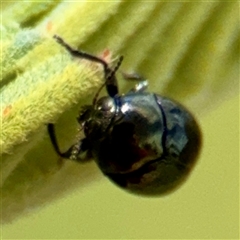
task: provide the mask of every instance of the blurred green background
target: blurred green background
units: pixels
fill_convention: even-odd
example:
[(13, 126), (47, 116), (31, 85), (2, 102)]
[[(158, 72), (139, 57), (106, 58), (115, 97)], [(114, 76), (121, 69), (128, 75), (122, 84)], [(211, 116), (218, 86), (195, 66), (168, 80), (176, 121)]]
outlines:
[(121, 239), (145, 239), (149, 238), (158, 239), (238, 239), (239, 229), (239, 96), (236, 96), (215, 109), (210, 113), (200, 119), (204, 137), (204, 146), (199, 162), (188, 181), (177, 191), (163, 198), (143, 198), (131, 195), (117, 188), (102, 176), (100, 181), (89, 184), (87, 187), (76, 190), (67, 196), (12, 223), (2, 227), (2, 239)]
[[(4, 108), (0, 129), (1, 154), (1, 208), (1, 219), (4, 224), (1, 229), (1, 239), (138, 239), (239, 239), (239, 37), (239, 3), (214, 1), (208, 2), (170, 2), (110, 1), (106, 2), (80, 1), (71, 2), (50, 0), (46, 2), (32, 1), (2, 3), (2, 33), (1, 37), (3, 74), (0, 91), (0, 98), (3, 102)], [(172, 97), (187, 106), (194, 114), (200, 123), (203, 133), (203, 148), (199, 161), (190, 177), (179, 190), (165, 197), (157, 198), (144, 198), (132, 195), (118, 188), (102, 175), (94, 163), (83, 165), (67, 162), (60, 170), (57, 161), (57, 156), (53, 150), (46, 132), (45, 123), (58, 120), (57, 126), (61, 147), (66, 148), (76, 133), (75, 117), (79, 109), (74, 103), (81, 105), (91, 100), (102, 79), (99, 75), (95, 83), (91, 75), (84, 77), (84, 71), (89, 72), (87, 67), (70, 58), (67, 52), (52, 40), (52, 35), (58, 33), (71, 45), (99, 55), (108, 48), (114, 55), (123, 54), (125, 58), (121, 69), (125, 71), (135, 71), (149, 78), (150, 91)], [(69, 92), (62, 92), (70, 82)], [(8, 134), (15, 129), (19, 129), (15, 134)], [(122, 91), (128, 87), (123, 83)]]

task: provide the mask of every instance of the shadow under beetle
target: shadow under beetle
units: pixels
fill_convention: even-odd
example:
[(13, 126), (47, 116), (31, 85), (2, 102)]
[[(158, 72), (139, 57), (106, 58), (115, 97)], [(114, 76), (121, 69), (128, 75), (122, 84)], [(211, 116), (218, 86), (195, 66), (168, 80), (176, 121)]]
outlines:
[[(185, 180), (196, 161), (201, 145), (201, 135), (199, 127), (192, 115), (181, 105), (172, 100), (153, 93), (145, 92), (147, 85), (147, 81), (142, 81), (124, 95), (119, 95), (116, 76), (115, 75), (124, 57), (120, 57), (116, 67), (112, 68), (102, 59), (84, 52), (78, 51), (69, 46), (63, 39), (55, 35), (54, 37), (72, 56), (85, 59), (99, 63), (103, 66), (105, 77), (105, 81), (93, 100), (93, 104), (89, 105), (83, 106), (77, 119), (85, 134), (85, 138), (79, 140), (64, 153), (59, 150), (58, 144), (56, 138), (53, 124), (48, 124), (48, 130), (51, 141), (55, 150), (60, 157), (70, 159), (79, 162), (94, 159), (103, 173), (115, 183), (121, 187), (131, 192), (144, 195), (161, 195), (169, 192), (175, 189)], [(98, 99), (98, 95), (103, 86), (106, 86), (108, 95)], [(126, 73), (125, 78), (138, 78), (137, 75), (127, 75)]]

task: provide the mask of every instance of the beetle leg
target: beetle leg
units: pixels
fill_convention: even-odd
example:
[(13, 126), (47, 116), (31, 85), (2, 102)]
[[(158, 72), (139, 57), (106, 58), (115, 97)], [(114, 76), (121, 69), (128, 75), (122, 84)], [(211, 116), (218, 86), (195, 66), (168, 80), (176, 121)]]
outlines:
[(68, 44), (59, 36), (58, 35), (54, 35), (53, 38), (69, 52), (72, 56), (89, 60), (89, 61), (93, 61), (102, 64), (104, 69), (104, 72), (108, 72), (109, 71), (108, 64), (102, 59), (90, 54), (86, 53), (82, 51), (77, 51), (79, 50), (74, 49)]
[[(106, 62), (102, 59), (90, 54), (74, 49), (68, 44), (59, 36), (58, 35), (54, 35), (53, 38), (69, 52), (72, 56), (89, 60), (89, 61), (93, 61), (102, 64), (102, 65), (104, 69), (105, 79), (105, 83), (100, 89), (98, 93), (96, 95), (94, 99), (97, 99), (100, 91), (103, 87), (105, 85), (106, 85), (107, 93), (108, 91), (109, 96), (113, 97), (118, 94), (118, 90), (117, 81), (115, 75), (116, 72), (120, 66), (122, 62), (123, 58), (121, 55), (115, 67), (112, 69), (109, 67), (107, 62)], [(93, 100), (93, 103), (97, 102), (95, 101), (97, 100)]]
[(90, 160), (91, 158), (91, 157), (88, 150), (89, 150), (89, 145), (87, 139), (85, 138), (81, 140), (80, 140), (75, 144), (70, 147), (67, 151), (62, 153), (59, 148), (59, 146), (56, 137), (54, 128), (54, 124), (50, 123), (49, 125), (48, 123), (48, 131), (50, 138), (51, 141), (54, 148), (54, 149), (58, 155), (62, 158), (73, 160), (79, 162), (86, 162)]
[(144, 78), (136, 73), (126, 73), (122, 72), (123, 78), (126, 80), (130, 80), (139, 81), (139, 83), (137, 83), (132, 89), (131, 88), (129, 92), (131, 93), (142, 92), (146, 90), (148, 86), (148, 81)]
[(130, 90), (129, 92), (136, 92), (134, 93), (139, 92), (143, 92), (147, 89), (148, 85), (148, 81), (147, 80), (143, 80), (145, 81), (142, 81), (137, 84), (131, 89)]
[(145, 78), (137, 73), (133, 73), (135, 72), (131, 73), (121, 72), (122, 75), (125, 80), (129, 80), (138, 81), (140, 82), (145, 80)]

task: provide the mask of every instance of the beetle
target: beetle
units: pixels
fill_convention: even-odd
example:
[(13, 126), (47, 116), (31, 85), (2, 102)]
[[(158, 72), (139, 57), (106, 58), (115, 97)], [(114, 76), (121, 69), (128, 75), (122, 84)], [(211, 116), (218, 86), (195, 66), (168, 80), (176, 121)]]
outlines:
[[(77, 119), (83, 130), (85, 138), (79, 140), (65, 152), (61, 152), (59, 148), (55, 133), (54, 124), (48, 123), (48, 132), (53, 146), (57, 154), (62, 158), (70, 159), (79, 162), (84, 162), (93, 158), (103, 173), (107, 177), (116, 184), (130, 192), (142, 195), (156, 196), (165, 194), (172, 191), (180, 186), (188, 176), (191, 170), (195, 164), (201, 148), (201, 131), (195, 119), (187, 109), (173, 100), (151, 92), (147, 92), (147, 81), (142, 79), (138, 75), (124, 74), (125, 78), (141, 80), (137, 85), (124, 95), (119, 94), (117, 82), (116, 73), (121, 64), (123, 57), (119, 58), (117, 65), (113, 69), (106, 61), (93, 55), (80, 51), (76, 50), (69, 45), (59, 36), (55, 35), (54, 37), (58, 43), (64, 47), (73, 57), (82, 58), (101, 64), (104, 71), (104, 83), (94, 98), (92, 105), (86, 105), (81, 108), (80, 113)], [(99, 93), (105, 85), (108, 96), (99, 97)]]

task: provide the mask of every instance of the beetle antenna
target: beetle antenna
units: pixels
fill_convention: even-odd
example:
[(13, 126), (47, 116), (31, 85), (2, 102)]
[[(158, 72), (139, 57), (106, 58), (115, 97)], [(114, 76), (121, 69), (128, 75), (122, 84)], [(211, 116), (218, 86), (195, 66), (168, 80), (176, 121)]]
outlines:
[(109, 73), (106, 77), (106, 89), (109, 96), (113, 98), (118, 94), (118, 87), (117, 80), (115, 76), (115, 74), (119, 68), (123, 60), (123, 56), (120, 56), (118, 61), (116, 65)]
[(105, 70), (105, 81), (98, 90), (93, 100), (93, 105), (95, 105), (99, 96), (99, 95), (101, 91), (105, 85), (110, 86), (108, 85), (113, 86), (117, 88), (115, 78), (114, 76), (115, 74), (119, 68), (123, 60), (123, 56), (120, 56), (118, 61), (115, 67), (113, 68), (115, 69), (110, 70), (110, 68), (107, 68), (106, 72)]
[(106, 84), (106, 80), (100, 87), (95, 95), (93, 99), (93, 105), (95, 106), (96, 103), (98, 99), (100, 93), (103, 88)]
[(120, 56), (118, 61), (116, 65), (113, 70), (109, 72), (109, 73), (106, 77), (106, 82), (107, 84), (109, 80), (110, 81), (113, 77), (119, 68), (123, 60), (123, 56)]

